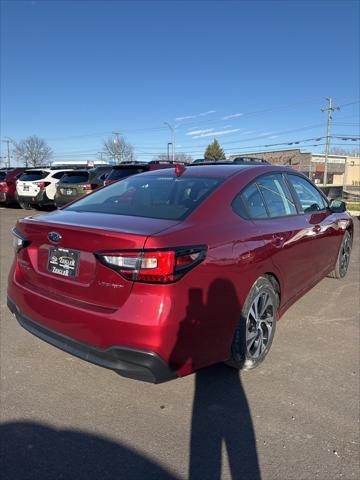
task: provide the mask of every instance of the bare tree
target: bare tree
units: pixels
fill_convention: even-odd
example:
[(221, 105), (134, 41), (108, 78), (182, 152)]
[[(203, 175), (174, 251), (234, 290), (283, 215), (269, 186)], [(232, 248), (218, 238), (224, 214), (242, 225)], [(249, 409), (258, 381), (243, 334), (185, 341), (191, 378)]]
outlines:
[(51, 158), (53, 154), (52, 150), (46, 142), (46, 141), (40, 138), (35, 135), (26, 138), (18, 142), (14, 142), (15, 154), (18, 161), (23, 161), (26, 167), (31, 166), (35, 167), (43, 165)]
[[(182, 153), (175, 153), (175, 162), (181, 162), (188, 163), (192, 163), (193, 159), (191, 155), (189, 155)], [(167, 155), (168, 154), (159, 154), (159, 155), (153, 158), (153, 160), (158, 161), (172, 161), (172, 157), (171, 154), (169, 159)]]
[(110, 137), (103, 140), (103, 145), (104, 153), (103, 151), (104, 156), (108, 157), (108, 159), (113, 159), (117, 163), (127, 162), (134, 161), (135, 159), (134, 149), (132, 145), (124, 140), (123, 138), (115, 139)]
[(329, 154), (337, 155), (356, 156), (356, 157), (360, 156), (360, 149), (358, 148), (351, 148), (337, 147), (333, 147), (329, 149)]

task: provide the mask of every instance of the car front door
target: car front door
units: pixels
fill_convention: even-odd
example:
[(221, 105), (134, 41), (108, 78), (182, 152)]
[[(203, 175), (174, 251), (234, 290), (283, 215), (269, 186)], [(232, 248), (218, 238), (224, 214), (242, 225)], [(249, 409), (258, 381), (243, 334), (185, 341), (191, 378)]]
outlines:
[(305, 178), (296, 174), (287, 174), (287, 178), (290, 186), (296, 199), (300, 215), (303, 219), (305, 226), (308, 235), (313, 237), (314, 241), (312, 242), (311, 253), (313, 260), (314, 275), (318, 280), (328, 273), (333, 266), (339, 250), (342, 238), (343, 232), (339, 227), (337, 219), (337, 215), (330, 211), (326, 200), (317, 188)]

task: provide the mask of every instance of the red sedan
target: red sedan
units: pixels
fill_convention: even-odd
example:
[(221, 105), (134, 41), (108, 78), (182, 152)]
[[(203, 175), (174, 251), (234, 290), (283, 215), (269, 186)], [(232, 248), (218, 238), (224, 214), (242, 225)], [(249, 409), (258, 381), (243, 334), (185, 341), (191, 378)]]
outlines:
[(258, 365), (268, 353), (274, 337), (276, 322), (293, 303), (326, 276), (344, 277), (348, 268), (354, 225), (343, 201), (329, 201), (306, 177), (289, 168), (261, 165), (206, 165), (163, 169), (133, 176), (103, 188), (52, 214), (19, 220), (14, 230), (15, 258), (9, 275), (8, 306), (23, 327), (40, 338), (74, 355), (129, 377), (157, 383), (188, 374), (208, 365), (223, 361), (236, 368), (250, 369)]

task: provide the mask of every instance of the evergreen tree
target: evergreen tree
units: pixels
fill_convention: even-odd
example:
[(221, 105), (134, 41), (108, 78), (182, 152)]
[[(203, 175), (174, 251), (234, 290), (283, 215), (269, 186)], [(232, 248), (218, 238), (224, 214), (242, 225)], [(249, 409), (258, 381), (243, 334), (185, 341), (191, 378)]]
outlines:
[(226, 159), (224, 151), (220, 146), (219, 142), (215, 138), (214, 141), (210, 144), (208, 146), (205, 151), (204, 155), (204, 159), (206, 160), (213, 161), (217, 161), (224, 160)]

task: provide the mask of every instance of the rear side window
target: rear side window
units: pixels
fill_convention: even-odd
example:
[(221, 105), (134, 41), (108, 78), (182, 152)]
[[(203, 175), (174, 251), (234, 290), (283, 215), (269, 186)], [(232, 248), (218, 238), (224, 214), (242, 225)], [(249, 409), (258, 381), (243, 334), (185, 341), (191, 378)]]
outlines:
[(325, 200), (318, 190), (308, 181), (297, 175), (288, 174), (288, 178), (294, 189), (298, 198), (301, 208), (302, 212), (306, 213), (323, 210), (327, 207)]
[(107, 180), (111, 180), (112, 181), (117, 180), (128, 177), (129, 176), (146, 171), (145, 167), (138, 168), (132, 167), (130, 168), (116, 168), (111, 171), (107, 178)]
[(88, 182), (89, 178), (89, 173), (87, 172), (70, 172), (72, 173), (67, 173), (62, 177), (61, 182), (61, 183), (70, 184), (80, 183), (84, 183)]
[(259, 178), (256, 182), (263, 197), (270, 217), (278, 217), (296, 214), (297, 211), (289, 190), (281, 174), (271, 174), (269, 175), (265, 175)]
[(222, 179), (213, 178), (185, 176), (181, 177), (171, 176), (144, 175), (134, 175), (120, 182), (115, 183), (88, 196), (83, 198), (66, 208), (72, 211), (105, 213), (163, 219), (181, 220), (191, 213), (222, 181)]
[(232, 205), (236, 213), (237, 213), (246, 218), (251, 218), (256, 219), (267, 218), (268, 216), (264, 202), (263, 198), (260, 193), (256, 183), (252, 183), (247, 187), (243, 190), (241, 194), (237, 196)]
[(36, 170), (32, 171), (25, 172), (21, 175), (20, 180), (23, 181), (35, 181), (40, 180), (48, 176), (49, 172), (45, 171), (38, 170), (34, 171)]

